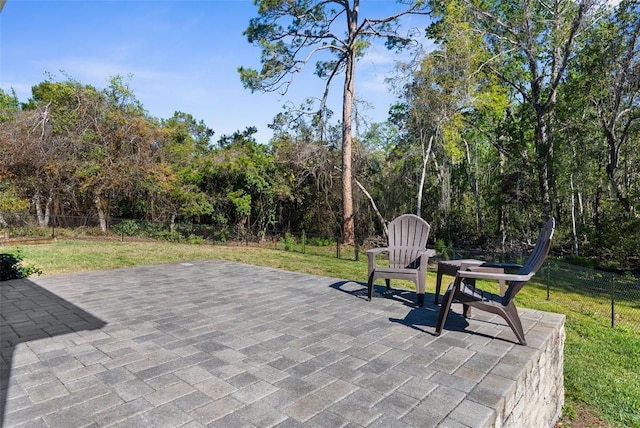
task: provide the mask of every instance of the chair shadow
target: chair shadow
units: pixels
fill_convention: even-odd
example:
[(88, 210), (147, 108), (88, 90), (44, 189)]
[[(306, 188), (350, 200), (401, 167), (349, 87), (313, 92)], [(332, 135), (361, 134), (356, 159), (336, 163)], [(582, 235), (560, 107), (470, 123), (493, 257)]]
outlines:
[(107, 323), (53, 293), (26, 279), (0, 282), (0, 427), (4, 425), (7, 397), (15, 348), (22, 343), (45, 338), (53, 337), (69, 333), (100, 329)]
[[(406, 306), (416, 307), (416, 302), (417, 296), (414, 290), (392, 288), (389, 291), (386, 286), (374, 285), (373, 298), (385, 298), (394, 300), (399, 302)], [(343, 280), (331, 284), (330, 287), (358, 298), (368, 300), (368, 284), (363, 282)], [(425, 294), (425, 301), (427, 298), (428, 294)]]
[[(425, 293), (425, 305), (422, 307), (416, 307), (416, 292), (412, 290), (398, 289), (387, 290), (385, 286), (374, 285), (374, 293), (373, 298), (385, 298), (400, 302), (411, 309), (404, 318), (394, 318), (390, 317), (389, 321), (401, 324), (413, 329), (435, 336), (435, 329), (437, 322), (440, 306), (434, 303), (434, 294), (430, 293)], [(368, 284), (361, 282), (344, 280), (333, 283), (330, 287), (346, 293), (358, 298), (368, 300)], [(464, 332), (471, 332), (466, 328), (470, 325), (465, 317), (460, 313), (450, 311), (446, 323), (446, 330)], [(476, 331), (470, 333), (479, 334)]]

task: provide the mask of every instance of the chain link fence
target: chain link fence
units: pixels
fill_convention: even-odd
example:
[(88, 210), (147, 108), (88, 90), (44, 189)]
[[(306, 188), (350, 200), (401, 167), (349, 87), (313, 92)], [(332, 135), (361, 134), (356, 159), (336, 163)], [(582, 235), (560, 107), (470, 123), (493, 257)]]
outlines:
[[(543, 284), (546, 290), (546, 299), (550, 302), (559, 304), (566, 308), (589, 317), (595, 321), (612, 327), (621, 326), (640, 332), (640, 277), (629, 272), (623, 273), (599, 270), (572, 264), (565, 260), (551, 255), (537, 274), (533, 281)], [(507, 262), (522, 263), (530, 252), (525, 249), (518, 249), (508, 252), (477, 252), (448, 248), (438, 253), (452, 259), (473, 258), (495, 262)]]
[(574, 265), (554, 259), (548, 259), (543, 268), (537, 273), (543, 278), (538, 278), (538, 282), (544, 282), (546, 287), (548, 300), (559, 303), (600, 322), (608, 324), (612, 327), (623, 326), (640, 332), (640, 278), (634, 276), (629, 273), (625, 274), (597, 270)]

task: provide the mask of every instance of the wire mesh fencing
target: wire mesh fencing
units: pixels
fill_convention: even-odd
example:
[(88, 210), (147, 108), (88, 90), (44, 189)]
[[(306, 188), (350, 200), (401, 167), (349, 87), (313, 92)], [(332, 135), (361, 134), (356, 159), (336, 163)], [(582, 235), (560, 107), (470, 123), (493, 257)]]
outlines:
[(634, 276), (629, 273), (625, 274), (597, 270), (570, 264), (549, 258), (543, 268), (538, 274), (543, 277), (539, 280), (545, 284), (549, 301), (561, 303), (575, 311), (581, 313), (612, 327), (624, 326), (640, 332), (640, 278)]

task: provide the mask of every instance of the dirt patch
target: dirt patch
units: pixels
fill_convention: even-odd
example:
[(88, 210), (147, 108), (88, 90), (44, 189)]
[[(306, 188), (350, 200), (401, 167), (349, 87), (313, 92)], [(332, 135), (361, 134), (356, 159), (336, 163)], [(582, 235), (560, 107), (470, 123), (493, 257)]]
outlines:
[(55, 242), (57, 240), (54, 238), (10, 238), (8, 239), (0, 239), (0, 247), (3, 246), (29, 245), (43, 244)]
[(601, 418), (593, 414), (593, 409), (592, 409), (585, 405), (579, 405), (574, 407), (574, 413), (571, 418), (567, 417), (564, 417), (559, 420), (555, 426), (555, 428), (615, 428), (606, 422)]

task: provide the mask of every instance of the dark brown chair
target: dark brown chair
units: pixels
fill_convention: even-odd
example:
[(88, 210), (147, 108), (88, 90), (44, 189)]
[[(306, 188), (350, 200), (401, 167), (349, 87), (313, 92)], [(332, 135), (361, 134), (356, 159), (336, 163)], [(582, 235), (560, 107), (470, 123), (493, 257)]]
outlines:
[[(534, 275), (544, 262), (549, 252), (555, 227), (555, 219), (551, 217), (539, 234), (533, 251), (523, 266), (521, 266), (516, 274), (504, 273), (503, 268), (515, 266), (488, 263), (478, 266), (472, 266), (459, 270), (454, 281), (450, 285), (443, 298), (436, 328), (436, 335), (440, 335), (443, 328), (453, 300), (457, 300), (464, 305), (464, 316), (468, 318), (471, 307), (499, 315), (506, 321), (522, 345), (526, 345), (523, 328), (514, 301), (515, 296)], [(485, 291), (475, 286), (476, 279), (507, 281), (506, 291), (503, 296)]]
[[(435, 250), (426, 249), (430, 226), (424, 219), (412, 214), (404, 214), (393, 220), (388, 227), (388, 247), (370, 249), (366, 253), (368, 260), (368, 299), (372, 300), (374, 283), (377, 278), (385, 278), (387, 289), (390, 289), (390, 279), (410, 280), (416, 284), (418, 306), (423, 306), (428, 259), (435, 254)], [(387, 251), (389, 260), (388, 265), (383, 266), (377, 264), (376, 255)]]

